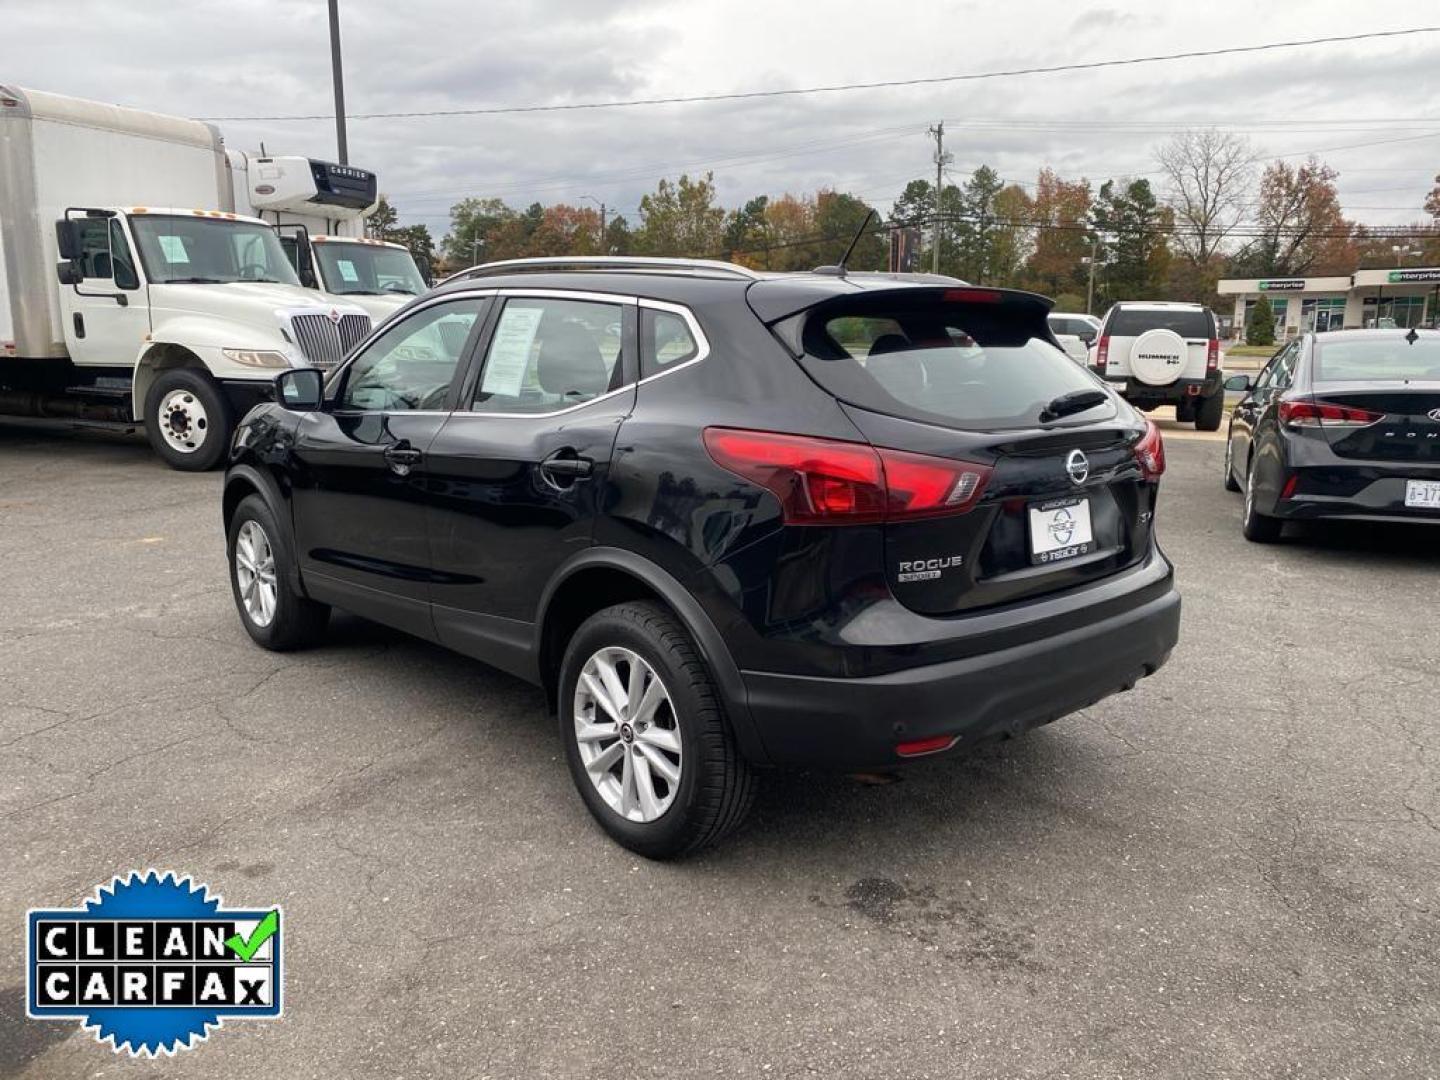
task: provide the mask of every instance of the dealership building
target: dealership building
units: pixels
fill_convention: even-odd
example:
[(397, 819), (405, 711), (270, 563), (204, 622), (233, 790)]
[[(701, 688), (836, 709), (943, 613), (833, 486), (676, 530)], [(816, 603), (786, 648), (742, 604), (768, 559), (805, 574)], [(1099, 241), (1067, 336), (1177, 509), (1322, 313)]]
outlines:
[(1250, 310), (1262, 295), (1268, 297), (1274, 311), (1277, 342), (1311, 330), (1322, 332), (1344, 328), (1433, 326), (1440, 317), (1440, 267), (1361, 269), (1347, 276), (1270, 278), (1260, 279), (1222, 279), (1217, 283), (1220, 296), (1234, 296), (1233, 324), (1237, 336), (1242, 336)]

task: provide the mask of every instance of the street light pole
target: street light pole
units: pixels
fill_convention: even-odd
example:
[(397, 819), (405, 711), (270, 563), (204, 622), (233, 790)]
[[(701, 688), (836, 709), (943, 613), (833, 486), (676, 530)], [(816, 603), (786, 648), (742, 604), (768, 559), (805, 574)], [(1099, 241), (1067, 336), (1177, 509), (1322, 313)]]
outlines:
[(339, 25), (338, 0), (328, 0), (333, 87), (334, 91), (336, 131), (339, 164), (348, 164), (348, 152)]

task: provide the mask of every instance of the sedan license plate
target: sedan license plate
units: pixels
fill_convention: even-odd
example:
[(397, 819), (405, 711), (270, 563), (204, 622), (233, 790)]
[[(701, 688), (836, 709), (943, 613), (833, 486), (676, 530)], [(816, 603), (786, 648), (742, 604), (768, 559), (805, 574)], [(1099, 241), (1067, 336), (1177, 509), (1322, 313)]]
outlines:
[(1440, 481), (1419, 481), (1411, 480), (1406, 483), (1405, 507), (1414, 508), (1440, 510)]
[(1067, 498), (1031, 505), (1028, 510), (1030, 527), (1031, 561), (1034, 565), (1050, 564), (1086, 554), (1094, 550), (1094, 544), (1089, 501), (1083, 498)]

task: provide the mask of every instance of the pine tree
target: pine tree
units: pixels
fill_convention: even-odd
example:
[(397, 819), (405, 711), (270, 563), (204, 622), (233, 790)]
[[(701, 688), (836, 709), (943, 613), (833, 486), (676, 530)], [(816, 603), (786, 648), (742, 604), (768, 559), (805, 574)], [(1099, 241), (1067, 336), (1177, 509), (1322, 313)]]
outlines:
[(1249, 312), (1245, 330), (1245, 340), (1247, 345), (1262, 346), (1274, 345), (1274, 311), (1268, 296), (1262, 294)]

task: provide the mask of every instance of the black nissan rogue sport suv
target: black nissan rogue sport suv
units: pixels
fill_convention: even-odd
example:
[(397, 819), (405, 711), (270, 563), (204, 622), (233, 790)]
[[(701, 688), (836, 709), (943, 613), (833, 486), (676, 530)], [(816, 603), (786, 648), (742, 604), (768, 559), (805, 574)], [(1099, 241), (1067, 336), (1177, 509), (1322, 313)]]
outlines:
[(255, 407), (236, 430), (222, 504), (234, 594), (244, 628), (265, 648), (287, 649), (318, 640), (332, 605), (410, 632), (542, 685), (556, 709), (570, 769), (585, 804), (612, 838), (645, 856), (672, 857), (717, 840), (743, 818), (759, 766), (877, 769), (1046, 723), (1132, 685), (1161, 666), (1177, 641), (1180, 601), (1153, 529), (1164, 452), (1157, 428), (1052, 343), (1043, 297), (931, 277), (820, 271), (768, 276), (720, 262), (599, 259), (522, 261), (475, 268), (406, 306), (328, 375), (300, 368), (277, 378), (277, 403)]

